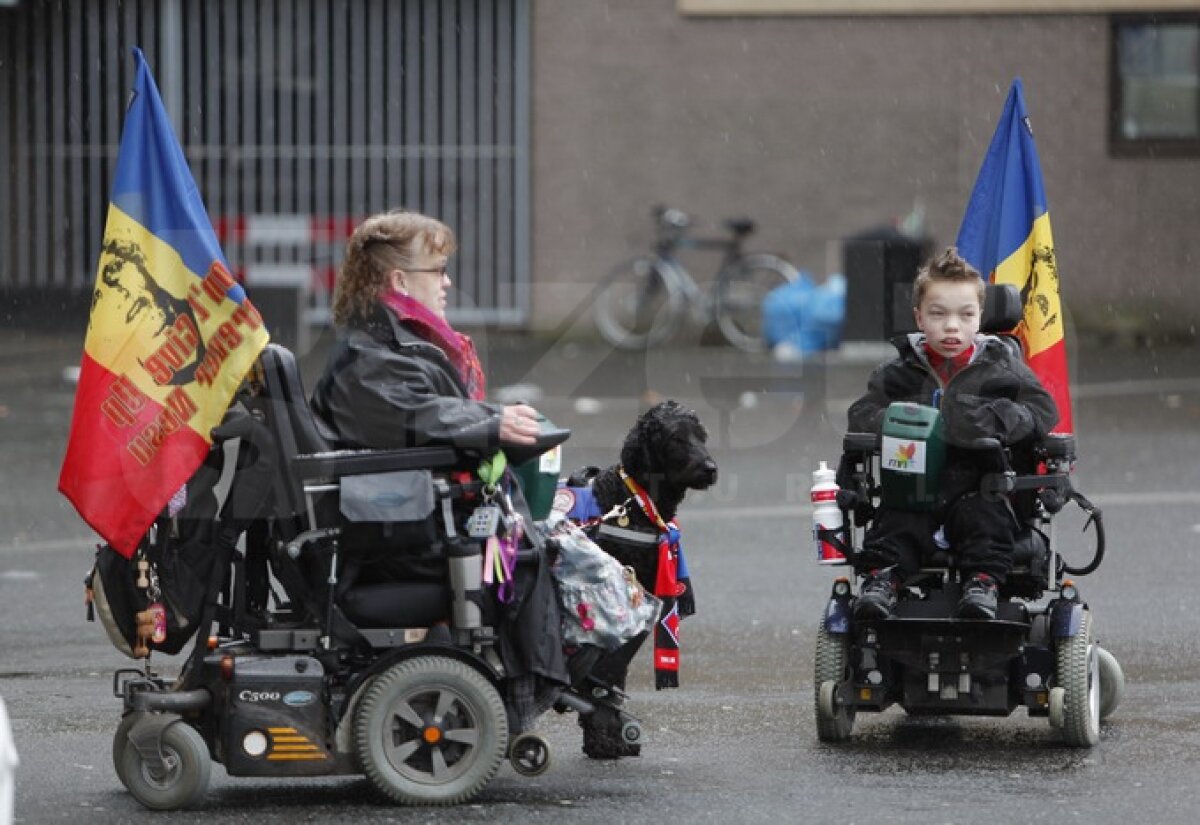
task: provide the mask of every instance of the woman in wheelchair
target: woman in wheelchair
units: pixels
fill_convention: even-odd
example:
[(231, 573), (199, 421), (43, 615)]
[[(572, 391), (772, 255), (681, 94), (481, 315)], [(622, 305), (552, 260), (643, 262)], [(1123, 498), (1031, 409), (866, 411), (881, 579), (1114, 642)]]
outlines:
[(993, 619), (997, 611), (997, 588), (1010, 572), (1017, 520), (1006, 500), (980, 495), (980, 481), (989, 470), (993, 453), (972, 448), (981, 439), (994, 439), (1009, 448), (1046, 435), (1059, 419), (1053, 400), (1008, 341), (994, 336), (978, 334), (985, 296), (985, 280), (951, 247), (927, 263), (913, 283), (914, 314), (919, 331), (894, 340), (900, 355), (876, 368), (869, 380), (868, 390), (848, 411), (850, 432), (880, 433), (888, 406), (897, 401), (940, 407), (947, 446), (936, 506), (927, 512), (880, 506), (854, 564), (867, 573), (853, 612), (858, 619), (884, 619), (891, 615), (905, 580), (919, 571), (923, 557), (938, 548), (953, 547), (965, 581), (956, 614), (962, 618)]
[[(377, 449), (452, 446), (465, 466), (474, 466), (503, 446), (513, 449), (535, 444), (540, 430), (538, 412), (527, 404), (499, 405), (485, 401), (485, 379), (471, 339), (453, 329), (446, 321), (447, 290), (451, 284), (448, 261), (457, 247), (452, 229), (433, 218), (407, 211), (392, 211), (368, 217), (352, 233), (336, 287), (333, 312), (338, 338), (312, 396), (311, 409), (332, 430), (338, 447)], [(510, 719), (514, 734), (527, 728), (569, 678), (558, 634), (557, 603), (545, 564), (519, 564), (513, 575), (514, 599), (489, 606), (500, 614), (502, 654), (508, 679)], [(378, 554), (360, 571), (360, 579), (400, 579), (421, 573), (421, 564), (396, 553)], [(512, 486), (512, 505), (528, 526), (533, 523), (518, 486)], [(529, 529), (524, 541), (542, 545), (536, 530)]]
[(452, 329), (444, 318), (450, 281), (448, 261), (457, 246), (452, 231), (438, 220), (412, 212), (392, 211), (367, 218), (352, 234), (336, 288), (333, 314), (339, 337), (311, 400), (316, 414), (334, 430), (342, 446), (378, 448), (448, 445), (469, 454), (486, 456), (503, 444), (532, 445), (539, 431), (537, 410), (522, 404), (503, 406), (485, 402), (485, 379), (471, 338)]

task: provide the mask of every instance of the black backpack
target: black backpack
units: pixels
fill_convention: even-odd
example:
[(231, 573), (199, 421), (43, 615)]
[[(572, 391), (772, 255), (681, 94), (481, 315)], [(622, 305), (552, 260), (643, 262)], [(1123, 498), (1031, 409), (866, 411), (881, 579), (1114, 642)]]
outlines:
[[(106, 544), (98, 547), (93, 568), (85, 579), (89, 622), (98, 614), (114, 647), (132, 658), (143, 658), (152, 650), (170, 654), (178, 654), (195, 634), (203, 620), (205, 604), (224, 584), (229, 570), (217, 568), (218, 560), (226, 560), (239, 537), (257, 516), (269, 492), (272, 465), (265, 427), (236, 406), (213, 432), (214, 444), (206, 459), (186, 484), (186, 503), (173, 517), (167, 510), (161, 512), (129, 560)], [(155, 643), (138, 630), (138, 614), (148, 610), (154, 591), (165, 612), (166, 634), (163, 640)], [(225, 440), (241, 438), (234, 475), (223, 507), (219, 507), (216, 489), (224, 468)]]
[[(187, 502), (176, 516), (170, 516), (166, 510), (158, 516), (137, 547), (132, 558), (128, 559), (107, 544), (98, 547), (93, 568), (85, 580), (89, 603), (88, 620), (92, 621), (96, 612), (114, 646), (131, 658), (143, 658), (151, 649), (170, 654), (178, 653), (195, 634), (216, 555), (213, 546), (217, 525), (216, 519), (218, 504), (214, 489), (220, 477), (223, 461), (223, 449), (219, 446), (211, 450), (206, 460), (186, 484)], [(137, 614), (147, 610), (157, 587), (157, 600), (166, 612), (166, 639), (155, 643), (146, 638), (139, 639)]]

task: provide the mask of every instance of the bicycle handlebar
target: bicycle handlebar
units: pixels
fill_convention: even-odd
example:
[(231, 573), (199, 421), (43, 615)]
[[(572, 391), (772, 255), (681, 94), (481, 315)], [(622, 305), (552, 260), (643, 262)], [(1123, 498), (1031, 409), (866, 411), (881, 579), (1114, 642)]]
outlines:
[[(656, 205), (651, 211), (658, 225), (661, 240), (665, 240), (672, 246), (681, 242), (685, 232), (692, 224), (692, 217), (681, 210), (663, 205)], [(743, 217), (726, 218), (722, 223), (733, 237), (711, 238), (688, 238), (687, 244), (694, 246), (725, 247), (736, 246), (740, 240), (753, 233), (757, 224), (751, 219)]]

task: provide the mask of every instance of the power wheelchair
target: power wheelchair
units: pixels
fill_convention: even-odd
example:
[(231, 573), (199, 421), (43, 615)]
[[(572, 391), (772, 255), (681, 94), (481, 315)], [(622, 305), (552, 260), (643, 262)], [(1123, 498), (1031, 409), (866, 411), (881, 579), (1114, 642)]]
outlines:
[[(215, 556), (196, 639), (177, 679), (164, 678), (150, 668), (117, 670), (112, 687), (123, 703), (123, 715), (112, 745), (117, 776), (140, 802), (151, 809), (178, 809), (201, 801), (215, 760), (231, 775), (285, 777), (365, 774), (382, 795), (400, 804), (445, 805), (468, 801), (488, 784), (506, 758), (520, 775), (537, 776), (549, 766), (549, 744), (533, 732), (510, 736), (510, 715), (495, 607), (481, 587), (481, 543), (468, 538), (463, 523), (483, 484), (463, 471), (465, 460), (448, 447), (384, 450), (336, 450), (311, 414), (292, 352), (272, 344), (265, 349), (230, 414), (214, 434), (218, 451), (226, 439), (238, 458), (209, 548)], [(571, 666), (572, 685), (556, 693), (554, 709), (587, 715), (605, 707), (622, 722), (622, 736), (631, 743), (640, 740), (641, 725), (623, 709), (622, 692)], [(401, 500), (400, 521), (349, 523), (342, 505), (355, 483), (383, 477), (386, 497)], [(371, 565), (363, 546), (400, 563), (397, 580), (372, 580), (362, 572)], [(569, 430), (545, 431), (527, 458), (565, 441)], [(546, 562), (537, 542), (517, 552), (517, 566)], [(154, 529), (171, 530), (164, 515)]]
[[(920, 573), (904, 582), (895, 610), (885, 619), (865, 620), (854, 616), (855, 595), (853, 577), (836, 578), (817, 633), (814, 668), (814, 698), (817, 733), (820, 741), (837, 742), (849, 739), (858, 712), (880, 712), (897, 703), (910, 715), (1009, 715), (1022, 704), (1030, 716), (1046, 717), (1070, 747), (1091, 747), (1099, 742), (1101, 721), (1113, 713), (1124, 693), (1124, 675), (1117, 660), (1097, 643), (1090, 609), (1073, 577), (1095, 572), (1104, 555), (1104, 532), (1100, 512), (1071, 486), (1075, 447), (1072, 436), (1051, 435), (1033, 447), (1033, 455), (1016, 455), (993, 439), (981, 439), (971, 446), (990, 458), (992, 472), (984, 473), (980, 495), (1007, 498), (1019, 525), (1012, 571), (1001, 589), (995, 619), (966, 619), (954, 617), (963, 583), (952, 548), (924, 554)], [(869, 572), (861, 559), (861, 537), (886, 493), (880, 435), (847, 433), (839, 466), (837, 501), (845, 526), (835, 535), (816, 536), (838, 543), (859, 579)], [(1073, 566), (1056, 553), (1050, 539), (1053, 517), (1071, 502), (1083, 507), (1096, 530), (1095, 555), (1086, 565)], [(1004, 336), (1021, 318), (1021, 301), (1013, 287), (989, 285), (981, 331)], [(914, 419), (931, 410), (895, 404), (888, 412)], [(1015, 337), (1005, 341), (1020, 352)]]

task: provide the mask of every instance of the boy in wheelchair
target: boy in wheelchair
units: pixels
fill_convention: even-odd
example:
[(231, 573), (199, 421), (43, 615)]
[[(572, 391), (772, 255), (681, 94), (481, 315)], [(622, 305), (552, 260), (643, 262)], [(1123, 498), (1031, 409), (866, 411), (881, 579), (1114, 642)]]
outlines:
[[(1018, 449), (1046, 435), (1059, 418), (1053, 399), (1022, 360), (1015, 340), (979, 334), (986, 293), (984, 279), (950, 247), (923, 267), (913, 285), (914, 314), (919, 331), (897, 342), (899, 356), (873, 371), (867, 393), (848, 409), (849, 431), (879, 435), (889, 406), (896, 401), (940, 408), (946, 450), (936, 498), (930, 509), (914, 510), (883, 503), (876, 512), (854, 565), (867, 574), (854, 608), (855, 619), (880, 620), (891, 616), (904, 581), (919, 571), (923, 561), (939, 549), (953, 548), (964, 583), (956, 613), (959, 618), (994, 619), (997, 611), (997, 592), (1011, 569), (1015, 534), (1019, 525), (1010, 503), (1002, 497), (981, 494), (983, 476), (994, 469), (995, 451), (979, 448), (997, 442), (1004, 447)], [(904, 461), (911, 457), (882, 455), (883, 460)]]

